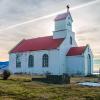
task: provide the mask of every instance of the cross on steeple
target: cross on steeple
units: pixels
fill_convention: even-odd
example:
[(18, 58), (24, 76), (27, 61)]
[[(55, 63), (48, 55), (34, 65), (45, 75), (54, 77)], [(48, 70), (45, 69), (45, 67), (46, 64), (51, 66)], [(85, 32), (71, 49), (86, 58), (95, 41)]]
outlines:
[(69, 4), (65, 7), (67, 8), (67, 12), (69, 12), (69, 8), (70, 8)]

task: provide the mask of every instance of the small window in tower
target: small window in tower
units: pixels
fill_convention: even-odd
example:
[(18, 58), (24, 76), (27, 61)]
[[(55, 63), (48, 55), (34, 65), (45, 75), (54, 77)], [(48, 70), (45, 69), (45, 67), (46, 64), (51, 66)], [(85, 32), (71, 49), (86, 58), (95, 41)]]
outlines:
[(70, 17), (67, 18), (70, 19)]
[(72, 37), (70, 35), (70, 43), (72, 46)]
[(71, 23), (69, 22), (66, 24), (69, 26), (71, 26)]

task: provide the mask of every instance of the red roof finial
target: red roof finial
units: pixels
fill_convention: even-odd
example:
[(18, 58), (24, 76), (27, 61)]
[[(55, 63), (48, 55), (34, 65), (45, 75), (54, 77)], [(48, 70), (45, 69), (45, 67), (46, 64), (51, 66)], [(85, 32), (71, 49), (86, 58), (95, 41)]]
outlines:
[(69, 12), (69, 8), (70, 8), (69, 4), (65, 7), (67, 8), (67, 12)]

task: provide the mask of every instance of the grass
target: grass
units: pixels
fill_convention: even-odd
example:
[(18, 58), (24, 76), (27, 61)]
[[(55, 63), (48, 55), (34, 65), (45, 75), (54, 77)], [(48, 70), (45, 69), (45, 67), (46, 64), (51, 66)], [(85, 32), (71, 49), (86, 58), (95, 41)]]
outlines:
[(12, 75), (9, 80), (4, 80), (0, 79), (0, 100), (100, 100), (100, 87), (91, 87), (81, 86), (77, 84), (77, 82), (90, 81), (97, 81), (97, 79), (95, 78), (87, 78), (89, 77), (83, 78), (81, 77), (71, 78), (71, 84), (66, 84), (68, 85), (64, 84), (63, 85), (57, 84), (49, 84), (41, 82), (31, 81), (32, 76), (23, 75), (19, 76), (21, 75)]

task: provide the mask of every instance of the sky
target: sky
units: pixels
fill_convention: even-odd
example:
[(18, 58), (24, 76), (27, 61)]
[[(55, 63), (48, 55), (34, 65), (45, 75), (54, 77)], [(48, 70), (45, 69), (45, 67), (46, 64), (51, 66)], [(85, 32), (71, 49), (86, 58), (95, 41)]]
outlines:
[(92, 50), (94, 55), (94, 56), (95, 69), (96, 67), (97, 69), (100, 64), (100, 20), (100, 0), (0, 0), (0, 61), (4, 61), (9, 60), (9, 57), (8, 52), (19, 42), (23, 39), (32, 38), (36, 37), (52, 35), (53, 34), (52, 32), (54, 29), (54, 19), (57, 14), (61, 13), (66, 12), (66, 5), (69, 4), (70, 6), (70, 11), (73, 18), (73, 31), (75, 32), (76, 40), (79, 46), (89, 44)]

